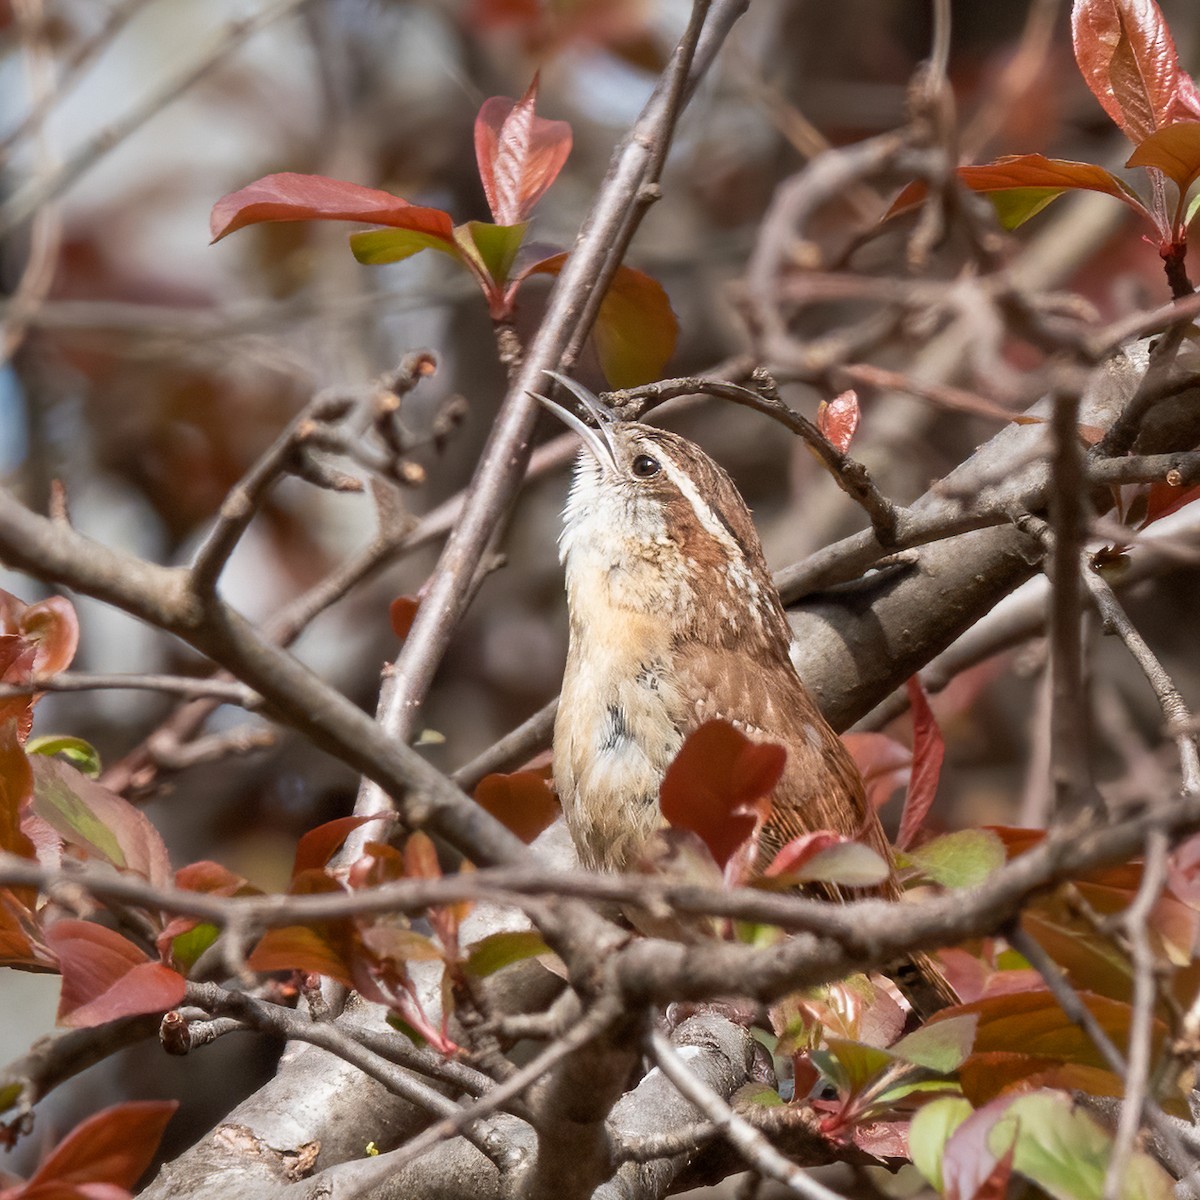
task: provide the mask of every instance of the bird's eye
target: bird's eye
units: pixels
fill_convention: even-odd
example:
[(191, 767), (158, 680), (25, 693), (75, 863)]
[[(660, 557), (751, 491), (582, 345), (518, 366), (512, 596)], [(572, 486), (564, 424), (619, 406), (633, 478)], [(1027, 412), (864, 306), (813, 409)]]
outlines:
[(648, 478), (658, 473), (661, 464), (654, 458), (645, 454), (640, 454), (633, 459), (631, 466), (632, 473), (638, 478)]

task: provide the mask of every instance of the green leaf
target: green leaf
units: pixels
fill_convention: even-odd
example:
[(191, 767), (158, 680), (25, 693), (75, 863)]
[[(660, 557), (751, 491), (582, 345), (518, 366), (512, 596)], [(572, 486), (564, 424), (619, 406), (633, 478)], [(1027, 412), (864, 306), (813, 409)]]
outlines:
[(24, 1087), (20, 1081), (16, 1081), (0, 1088), (0, 1113), (4, 1112), (14, 1104), (19, 1098)]
[(930, 1022), (895, 1043), (890, 1052), (908, 1062), (945, 1074), (956, 1071), (968, 1057), (974, 1041), (979, 1018), (975, 1013)]
[(860, 1043), (838, 1038), (828, 1038), (825, 1049), (811, 1052), (811, 1060), (819, 1071), (843, 1094), (853, 1095), (863, 1090), (870, 1081), (885, 1071), (895, 1063), (895, 1058), (886, 1051)]
[[(1014, 1170), (1034, 1182), (1056, 1200), (1102, 1200), (1112, 1148), (1111, 1137), (1064, 1093), (1041, 1091), (1016, 1097), (988, 1135), (989, 1150), (1000, 1155), (1012, 1137), (1014, 1123), (1017, 1130), (1013, 1161)], [(1127, 1171), (1118, 1194), (1122, 1200), (1166, 1200), (1174, 1194), (1170, 1178), (1144, 1155), (1136, 1156), (1142, 1160), (1133, 1171)]]
[(494, 933), (469, 946), (466, 968), (469, 974), (479, 977), (486, 977), (509, 965), (547, 952), (548, 948), (539, 933), (534, 930), (516, 930)]
[(35, 779), (34, 811), (64, 836), (73, 836), (95, 850), (99, 856), (118, 868), (125, 868), (128, 863), (116, 836), (92, 811), (62, 777), (38, 774)]
[(427, 249), (438, 250), (461, 262), (461, 251), (452, 240), (419, 230), (399, 229), (378, 229), (351, 234), (349, 239), (351, 250), (358, 261), (366, 265), (380, 265), (404, 260)]
[(472, 221), (456, 229), (456, 241), (460, 230), (464, 230), (477, 257), (487, 274), (499, 285), (504, 286), (508, 281), (510, 272), (527, 230), (529, 224), (500, 225), (477, 221)]
[(799, 882), (829, 882), (851, 887), (870, 887), (884, 882), (890, 874), (890, 869), (878, 853), (862, 843), (846, 841), (823, 849), (806, 862), (793, 874), (789, 872), (789, 877)]
[(1003, 843), (993, 831), (982, 829), (968, 829), (944, 835), (906, 852), (906, 859), (936, 883), (949, 888), (965, 888), (977, 886), (988, 878), (1006, 862), (1006, 854)]
[(101, 769), (101, 762), (98, 750), (84, 739), (67, 735), (46, 735), (31, 739), (26, 744), (26, 752), (33, 754), (38, 754), (49, 757), (60, 755), (83, 774), (93, 779), (99, 776)]
[(1066, 191), (1062, 188), (1019, 188), (988, 193), (999, 223), (1006, 230), (1013, 231), (1044, 209)]
[(918, 1171), (940, 1195), (944, 1190), (942, 1168), (945, 1147), (951, 1135), (972, 1113), (971, 1104), (961, 1097), (945, 1097), (934, 1100), (920, 1108), (911, 1120), (908, 1133), (911, 1158)]
[(178, 968), (186, 975), (206, 950), (215, 943), (220, 932), (217, 926), (206, 922), (202, 922), (173, 939), (171, 943), (171, 954)]

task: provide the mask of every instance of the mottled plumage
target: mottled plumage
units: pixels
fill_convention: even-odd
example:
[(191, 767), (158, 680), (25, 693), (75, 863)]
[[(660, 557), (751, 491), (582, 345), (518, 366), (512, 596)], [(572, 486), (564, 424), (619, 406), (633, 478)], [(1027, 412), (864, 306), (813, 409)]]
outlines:
[[(782, 743), (788, 751), (784, 773), (772, 796), (772, 816), (764, 829), (758, 866), (762, 869), (780, 846), (803, 833), (826, 828), (864, 841), (889, 859), (890, 850), (854, 763), (807, 691), (790, 658), (792, 634), (747, 507), (727, 474), (694, 444), (679, 435), (638, 423), (616, 421), (580, 386), (562, 379), (592, 412), (597, 430), (552, 406), (585, 440), (566, 507), (561, 541), (570, 616), (570, 643), (555, 731), (555, 782), (581, 861), (590, 868), (619, 871), (632, 865), (662, 822), (657, 799), (662, 776), (688, 734), (707, 719), (725, 718), (753, 739)], [(914, 959), (914, 967), (935, 995), (916, 1002), (924, 1010), (950, 1003), (952, 995), (931, 962)], [(878, 893), (893, 898), (899, 892), (891, 879)]]

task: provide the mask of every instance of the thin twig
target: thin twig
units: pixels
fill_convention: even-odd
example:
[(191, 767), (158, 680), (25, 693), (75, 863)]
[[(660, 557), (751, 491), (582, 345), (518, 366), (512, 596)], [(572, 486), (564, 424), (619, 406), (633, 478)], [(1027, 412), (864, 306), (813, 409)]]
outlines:
[(763, 1135), (741, 1116), (716, 1092), (690, 1070), (679, 1052), (665, 1035), (657, 1030), (651, 1030), (648, 1036), (648, 1049), (656, 1064), (684, 1097), (698, 1108), (701, 1112), (745, 1159), (750, 1168), (782, 1184), (804, 1200), (844, 1200), (839, 1195), (813, 1179), (783, 1156)]

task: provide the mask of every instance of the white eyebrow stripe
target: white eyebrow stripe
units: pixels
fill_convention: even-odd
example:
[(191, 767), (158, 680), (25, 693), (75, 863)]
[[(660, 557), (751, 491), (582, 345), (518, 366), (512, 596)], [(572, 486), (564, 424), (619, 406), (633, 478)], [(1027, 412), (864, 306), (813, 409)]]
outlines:
[(703, 526), (728, 552), (732, 562), (738, 562), (744, 550), (732, 536), (726, 524), (719, 519), (707, 502), (699, 494), (692, 479), (665, 453), (655, 446), (656, 455), (668, 477), (690, 504)]

